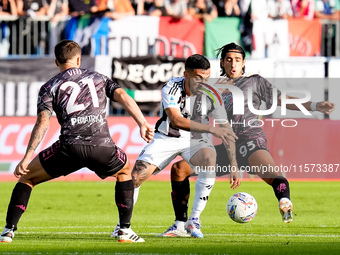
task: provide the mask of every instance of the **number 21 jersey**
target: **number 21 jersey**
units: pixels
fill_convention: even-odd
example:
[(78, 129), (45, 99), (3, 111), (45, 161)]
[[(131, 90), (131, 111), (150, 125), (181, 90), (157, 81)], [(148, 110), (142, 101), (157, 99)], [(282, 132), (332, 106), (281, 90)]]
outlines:
[(54, 111), (61, 127), (60, 141), (68, 144), (103, 145), (112, 146), (113, 142), (110, 135), (106, 119), (106, 109), (107, 97), (113, 99), (114, 90), (120, 87), (120, 86), (104, 75), (97, 72), (90, 71), (86, 69), (71, 68), (56, 75), (42, 86), (39, 92), (38, 101), (38, 113), (44, 110), (48, 110), (52, 114)]

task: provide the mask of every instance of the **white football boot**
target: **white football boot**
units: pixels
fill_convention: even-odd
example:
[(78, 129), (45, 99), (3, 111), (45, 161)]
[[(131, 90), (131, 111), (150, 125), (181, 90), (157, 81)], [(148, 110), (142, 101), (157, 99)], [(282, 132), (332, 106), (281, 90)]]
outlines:
[(199, 238), (203, 238), (204, 236), (201, 230), (200, 229), (200, 222), (198, 218), (192, 218), (188, 220), (185, 225), (186, 230), (190, 233), (192, 237)]
[(128, 243), (137, 242), (145, 242), (145, 240), (137, 235), (131, 228), (127, 228), (125, 229), (119, 229), (118, 234), (118, 242), (124, 242)]
[(120, 223), (118, 222), (114, 230), (111, 234), (110, 237), (112, 237), (117, 238), (118, 236), (118, 232), (120, 228)]
[(14, 238), (14, 230), (12, 229), (4, 228), (4, 229), (0, 237), (0, 242), (11, 243), (13, 238)]
[(293, 212), (292, 214), (293, 205), (291, 201), (287, 198), (281, 198), (279, 202), (279, 209), (282, 216), (283, 222), (286, 223), (291, 223), (293, 220)]
[(175, 221), (175, 224), (174, 224), (168, 228), (165, 232), (157, 236), (160, 237), (190, 237), (190, 235), (185, 228), (185, 222), (181, 221)]

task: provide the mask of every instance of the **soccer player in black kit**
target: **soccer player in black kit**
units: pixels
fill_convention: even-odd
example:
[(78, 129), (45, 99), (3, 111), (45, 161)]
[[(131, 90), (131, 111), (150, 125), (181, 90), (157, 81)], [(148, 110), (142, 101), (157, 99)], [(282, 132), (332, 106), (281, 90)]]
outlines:
[[(81, 49), (76, 42), (64, 39), (55, 46), (55, 62), (61, 72), (55, 76), (43, 85), (39, 91), (36, 123), (32, 131), (25, 155), (16, 168), (13, 174), (20, 179), (13, 190), (8, 208), (5, 227), (0, 238), (0, 242), (11, 242), (20, 218), (27, 208), (32, 188), (41, 183), (61, 176), (65, 176), (82, 168), (86, 167), (95, 172), (100, 178), (104, 179), (110, 176), (116, 177), (115, 199), (119, 214), (120, 226), (118, 237), (118, 242), (145, 242), (129, 227), (132, 214), (134, 186), (131, 175), (131, 169), (127, 156), (124, 151), (116, 146), (109, 132), (106, 116), (106, 109), (107, 97), (122, 104), (139, 126), (141, 136), (147, 143), (153, 139), (153, 127), (148, 124), (136, 103), (119, 85), (100, 73), (80, 68), (81, 56)], [(61, 127), (60, 139), (46, 149), (42, 151), (30, 162), (35, 150), (44, 136), (49, 125), (50, 117), (54, 111)]]
[[(230, 123), (239, 123), (232, 125), (234, 131), (238, 138), (236, 142), (236, 154), (238, 165), (241, 171), (245, 167), (252, 167), (258, 170), (252, 173), (256, 174), (268, 184), (272, 186), (274, 193), (279, 202), (279, 209), (284, 223), (289, 223), (293, 221), (293, 205), (290, 199), (290, 190), (288, 180), (283, 176), (281, 172), (269, 171), (263, 171), (262, 166), (273, 167), (275, 163), (267, 147), (267, 141), (261, 126), (256, 127), (247, 125), (248, 121), (258, 119), (258, 116), (250, 111), (246, 102), (244, 104), (245, 110), (243, 115), (233, 115), (233, 100), (240, 100), (228, 90), (225, 90), (222, 95), (226, 112)], [(225, 76), (228, 84), (238, 87), (247, 99), (248, 88), (252, 88), (252, 101), (255, 109), (259, 109), (262, 100), (272, 106), (273, 90), (274, 86), (265, 79), (259, 75), (243, 76), (245, 69), (245, 53), (242, 47), (234, 43), (230, 43), (225, 45), (219, 49), (217, 56), (220, 56), (220, 60), (221, 76)], [(173, 164), (171, 171), (172, 194), (173, 206), (175, 213), (176, 221), (187, 221), (188, 200), (190, 192), (189, 175), (193, 172), (188, 164), (183, 160)], [(335, 108), (334, 104), (326, 101), (318, 102), (313, 102), (309, 101), (302, 104), (308, 111), (318, 111), (323, 113), (330, 114)], [(221, 145), (215, 146), (217, 155), (216, 164), (220, 166), (226, 166), (230, 165), (229, 159), (225, 154)], [(287, 104), (286, 107), (291, 110), (299, 110), (295, 104)], [(281, 105), (281, 93), (278, 89), (277, 98), (278, 105)], [(218, 177), (224, 173), (216, 173)], [(287, 96), (290, 100), (295, 97)]]

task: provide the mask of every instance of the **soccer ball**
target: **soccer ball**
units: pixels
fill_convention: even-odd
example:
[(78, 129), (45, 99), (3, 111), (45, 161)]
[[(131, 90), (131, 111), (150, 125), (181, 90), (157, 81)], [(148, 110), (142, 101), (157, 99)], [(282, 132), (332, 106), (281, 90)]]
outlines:
[(240, 192), (235, 194), (230, 197), (227, 203), (227, 211), (230, 218), (234, 221), (240, 223), (246, 223), (252, 220), (253, 220), (257, 213), (257, 203), (254, 197), (247, 193), (243, 192)]

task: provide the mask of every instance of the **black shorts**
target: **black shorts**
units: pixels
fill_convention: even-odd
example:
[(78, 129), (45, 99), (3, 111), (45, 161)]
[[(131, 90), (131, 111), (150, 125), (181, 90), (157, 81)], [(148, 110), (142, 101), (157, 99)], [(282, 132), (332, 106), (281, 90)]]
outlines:
[[(249, 167), (248, 160), (251, 154), (258, 150), (266, 150), (268, 151), (266, 138), (264, 136), (260, 136), (256, 138), (250, 139), (239, 138), (236, 142), (236, 157), (239, 169), (242, 170), (242, 169), (247, 170), (248, 173), (252, 174), (252, 172), (248, 171)], [(230, 161), (227, 153), (225, 148), (223, 144), (215, 146), (216, 151), (217, 155), (216, 164), (216, 175), (221, 176), (229, 173), (230, 168), (227, 166), (230, 166)]]
[(111, 147), (71, 144), (62, 144), (59, 140), (51, 146), (39, 153), (39, 159), (45, 171), (54, 178), (67, 175), (80, 169), (86, 167), (95, 172), (100, 178), (104, 179), (109, 176), (112, 176), (124, 167), (127, 161), (127, 157), (124, 151), (115, 145)]

